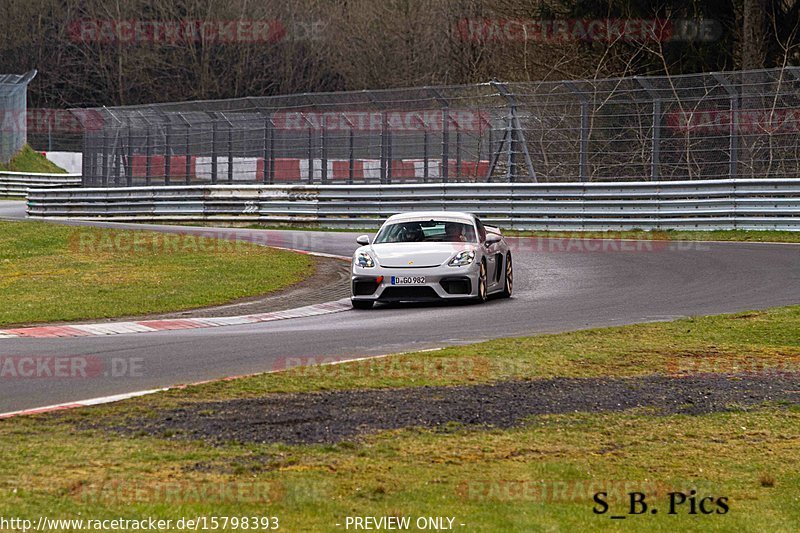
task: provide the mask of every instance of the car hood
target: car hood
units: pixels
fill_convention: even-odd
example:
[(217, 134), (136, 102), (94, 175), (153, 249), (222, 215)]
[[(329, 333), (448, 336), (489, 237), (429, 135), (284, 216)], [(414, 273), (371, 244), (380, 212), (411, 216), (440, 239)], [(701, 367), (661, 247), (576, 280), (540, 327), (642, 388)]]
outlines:
[(467, 249), (471, 249), (475, 247), (467, 243), (428, 243), (390, 243), (374, 244), (371, 248), (379, 265), (386, 267), (429, 267), (438, 266), (449, 260), (455, 253)]

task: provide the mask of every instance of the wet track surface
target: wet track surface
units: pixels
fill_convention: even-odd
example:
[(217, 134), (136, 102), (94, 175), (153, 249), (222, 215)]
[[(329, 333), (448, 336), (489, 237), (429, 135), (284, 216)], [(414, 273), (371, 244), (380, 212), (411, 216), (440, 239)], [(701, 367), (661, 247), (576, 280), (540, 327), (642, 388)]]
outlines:
[[(737, 243), (671, 243), (529, 239), (513, 240), (516, 292), (511, 300), (493, 300), (483, 305), (407, 305), (379, 306), (370, 311), (358, 311), (250, 325), (101, 337), (50, 339), (0, 339), (0, 356), (90, 356), (109, 364), (109, 360), (136, 361), (141, 371), (134, 375), (73, 379), (4, 379), (0, 385), (0, 412), (23, 409), (145, 389), (275, 369), (285, 357), (330, 356), (348, 358), (444, 346), (492, 338), (671, 319), (685, 316), (721, 313), (800, 303), (800, 245)], [(265, 244), (348, 256), (357, 247), (354, 233), (246, 230), (220, 229), (220, 236), (252, 239)], [(0, 201), (0, 218), (24, 216), (24, 203)], [(209, 234), (209, 228), (132, 226), (137, 228)]]

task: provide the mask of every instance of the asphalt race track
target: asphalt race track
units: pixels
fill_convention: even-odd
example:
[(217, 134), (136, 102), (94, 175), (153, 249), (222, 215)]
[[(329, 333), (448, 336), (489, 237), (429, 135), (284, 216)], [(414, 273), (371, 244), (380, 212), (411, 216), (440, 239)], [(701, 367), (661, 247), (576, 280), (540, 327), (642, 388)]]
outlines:
[[(0, 413), (203, 380), (282, 368), (284, 358), (358, 357), (429, 348), (493, 338), (670, 319), (686, 316), (722, 313), (800, 303), (800, 245), (729, 243), (675, 243), (530, 240), (514, 243), (515, 291), (512, 300), (493, 300), (484, 305), (397, 306), (248, 325), (99, 337), (42, 339), (0, 338), (0, 356), (92, 356), (100, 358), (141, 359), (141, 377), (74, 379), (8, 379), (0, 387)], [(353, 233), (237, 230), (224, 229), (221, 234), (279, 246), (348, 256), (357, 247)], [(24, 218), (24, 202), (0, 202), (0, 218)], [(208, 228), (137, 226), (130, 227), (209, 234)], [(119, 227), (126, 225), (90, 223), (96, 225)]]

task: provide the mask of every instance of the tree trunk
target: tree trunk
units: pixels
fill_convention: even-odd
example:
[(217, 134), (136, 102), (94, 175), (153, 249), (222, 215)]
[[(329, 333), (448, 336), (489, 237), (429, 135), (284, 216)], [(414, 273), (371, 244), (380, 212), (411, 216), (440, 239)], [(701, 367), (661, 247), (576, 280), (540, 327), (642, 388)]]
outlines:
[(767, 7), (768, 0), (743, 0), (742, 13), (742, 37), (740, 42), (741, 50), (741, 68), (744, 70), (765, 68), (767, 43), (766, 31)]

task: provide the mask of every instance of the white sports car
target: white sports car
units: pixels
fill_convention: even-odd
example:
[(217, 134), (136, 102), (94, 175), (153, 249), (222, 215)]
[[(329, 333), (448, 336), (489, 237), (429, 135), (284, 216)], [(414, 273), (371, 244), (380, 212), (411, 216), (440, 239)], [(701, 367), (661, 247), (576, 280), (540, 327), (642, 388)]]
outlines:
[(353, 308), (368, 309), (376, 302), (425, 301), (457, 299), (472, 299), (482, 302), (495, 293), (509, 298), (513, 289), (513, 271), (511, 251), (498, 228), (484, 225), (475, 215), (456, 212), (412, 212), (392, 216), (383, 224), (372, 243), (367, 235), (358, 236), (357, 242), (362, 245), (353, 255), (351, 284)]

